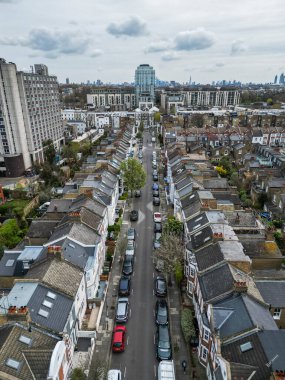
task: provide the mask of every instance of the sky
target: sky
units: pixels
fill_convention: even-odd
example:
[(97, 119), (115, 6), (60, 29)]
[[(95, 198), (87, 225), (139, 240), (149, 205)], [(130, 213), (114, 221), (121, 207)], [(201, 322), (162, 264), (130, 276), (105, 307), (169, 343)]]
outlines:
[(275, 75), (285, 72), (285, 0), (159, 0), (4, 0), (0, 0), (0, 57), (7, 61), (16, 63), (18, 70), (29, 70), (30, 66), (36, 63), (42, 63), (48, 66), (50, 74), (56, 75), (62, 84), (68, 76), (71, 83), (92, 82), (99, 79), (105, 83), (133, 82), (136, 67), (141, 64), (150, 64), (155, 70), (158, 79), (169, 81), (174, 80), (181, 83), (192, 82), (207, 84), (219, 80), (265, 83), (273, 82)]

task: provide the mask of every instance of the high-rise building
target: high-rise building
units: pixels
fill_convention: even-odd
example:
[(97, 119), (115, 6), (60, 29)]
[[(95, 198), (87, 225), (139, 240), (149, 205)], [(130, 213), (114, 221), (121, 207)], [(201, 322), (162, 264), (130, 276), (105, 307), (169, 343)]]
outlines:
[(66, 84), (69, 85), (70, 83), (69, 78), (66, 78)]
[(59, 95), (57, 78), (54, 76), (49, 76), (47, 66), (40, 64), (35, 66), (34, 72), (28, 73), (17, 70), (16, 64), (0, 59), (0, 167), (0, 171), (5, 175), (9, 177), (15, 177), (23, 175), (24, 171), (29, 168), (35, 163), (42, 163), (44, 160), (44, 153), (43, 142), (47, 140), (52, 140), (57, 150), (63, 141), (63, 131), (59, 103)]
[(278, 77), (279, 76), (275, 75), (274, 82), (274, 84), (277, 84)]
[(137, 107), (141, 103), (150, 103), (154, 104), (155, 96), (155, 70), (148, 64), (142, 64), (137, 67), (135, 73), (135, 88)]
[(285, 78), (284, 73), (281, 73), (279, 80), (279, 84), (282, 85), (284, 85), (285, 83)]

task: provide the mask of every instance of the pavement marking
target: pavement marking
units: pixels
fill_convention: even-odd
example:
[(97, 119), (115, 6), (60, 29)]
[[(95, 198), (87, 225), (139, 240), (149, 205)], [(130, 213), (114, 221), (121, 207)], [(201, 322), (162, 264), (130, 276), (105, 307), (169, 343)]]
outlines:
[(129, 335), (127, 338), (127, 346), (129, 343)]
[(125, 366), (124, 373), (124, 378), (126, 378), (126, 372), (127, 368)]

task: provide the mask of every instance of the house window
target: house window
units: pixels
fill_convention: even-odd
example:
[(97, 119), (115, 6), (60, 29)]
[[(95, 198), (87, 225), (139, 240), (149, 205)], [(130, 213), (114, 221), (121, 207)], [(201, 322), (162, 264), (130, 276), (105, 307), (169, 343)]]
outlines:
[(194, 277), (195, 276), (195, 272), (194, 268), (190, 266), (190, 277)]
[(205, 329), (204, 330), (204, 334), (203, 338), (207, 343), (209, 341), (210, 335), (209, 331)]
[(187, 284), (188, 292), (191, 294), (193, 294), (193, 283), (190, 281), (188, 281)]
[(281, 317), (281, 309), (279, 308), (275, 308), (273, 314), (273, 318), (279, 320)]
[(8, 358), (6, 362), (6, 365), (10, 367), (11, 368), (18, 370), (20, 366), (20, 362), (11, 358)]
[(204, 346), (200, 347), (202, 348), (201, 353), (201, 358), (205, 361), (207, 361), (208, 353), (208, 348), (207, 350)]

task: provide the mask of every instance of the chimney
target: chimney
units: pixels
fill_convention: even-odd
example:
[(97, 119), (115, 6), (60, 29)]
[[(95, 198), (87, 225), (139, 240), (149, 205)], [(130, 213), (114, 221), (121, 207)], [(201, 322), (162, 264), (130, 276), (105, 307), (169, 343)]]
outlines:
[(247, 285), (246, 281), (235, 281), (234, 284), (234, 288), (235, 292), (240, 293), (246, 293), (248, 288)]
[(55, 258), (59, 260), (62, 260), (62, 247), (60, 246), (48, 246), (48, 253), (47, 257), (51, 259)]

